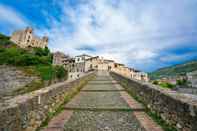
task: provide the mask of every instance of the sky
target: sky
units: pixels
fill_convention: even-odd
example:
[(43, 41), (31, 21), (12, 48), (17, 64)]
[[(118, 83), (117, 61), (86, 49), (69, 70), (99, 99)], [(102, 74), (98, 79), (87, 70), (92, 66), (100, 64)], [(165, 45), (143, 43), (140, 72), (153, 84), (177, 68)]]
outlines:
[(33, 27), (36, 35), (41, 37), (44, 36), (49, 36), (49, 47), (53, 52), (60, 51), (73, 56), (85, 53), (94, 56), (98, 55), (106, 58), (111, 59), (137, 69), (148, 72), (153, 71), (159, 68), (181, 63), (190, 60), (197, 59), (197, 0), (126, 0), (0, 0), (0, 32), (10, 36), (14, 30), (22, 29), (28, 26)]

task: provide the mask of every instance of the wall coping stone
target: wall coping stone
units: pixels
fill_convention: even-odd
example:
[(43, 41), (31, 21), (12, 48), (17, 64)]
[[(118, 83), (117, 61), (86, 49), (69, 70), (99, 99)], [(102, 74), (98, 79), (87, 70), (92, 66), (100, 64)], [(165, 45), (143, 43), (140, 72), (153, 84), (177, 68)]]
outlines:
[(89, 79), (91, 77), (88, 77), (95, 74), (95, 72), (90, 72), (85, 75), (77, 79), (54, 84), (44, 88), (28, 93), (22, 95), (16, 96), (10, 99), (3, 101), (5, 102), (0, 105), (0, 131), (5, 131), (3, 130), (10, 131), (14, 131), (12, 130), (19, 131), (25, 131), (34, 130), (46, 119), (48, 112), (54, 111), (55, 108), (64, 102), (65, 94), (67, 91), (71, 91), (72, 93), (72, 89), (78, 84)]
[(14, 97), (10, 99), (6, 100), (5, 101), (3, 104), (4, 105), (0, 108), (0, 112), (1, 111), (10, 107), (12, 108), (18, 106), (20, 104), (24, 103), (29, 100), (35, 97), (37, 97), (50, 91), (54, 90), (55, 88), (59, 88), (61, 86), (69, 86), (69, 84), (78, 80), (91, 74), (93, 73), (91, 72), (90, 72), (85, 75), (79, 78), (74, 80), (70, 80), (62, 82), (57, 83), (49, 86), (47, 87), (42, 88), (38, 90), (35, 90), (35, 91), (20, 95)]
[(124, 80), (126, 81), (128, 91), (132, 91), (130, 92), (135, 96), (148, 107), (151, 111), (155, 112), (160, 115), (163, 120), (177, 128), (180, 131), (197, 131), (197, 96), (195, 95), (190, 94), (186, 94), (174, 91), (174, 90), (162, 88), (156, 85), (154, 85), (150, 83), (132, 79), (116, 73), (115, 72), (111, 72), (112, 76), (118, 81), (123, 84)]
[(154, 89), (160, 92), (161, 93), (162, 93), (177, 100), (181, 101), (185, 103), (192, 104), (192, 105), (197, 106), (197, 95), (189, 94), (181, 93), (170, 89), (164, 88), (159, 87), (158, 85), (154, 85), (148, 82), (146, 82), (130, 78), (124, 76), (120, 74), (118, 74), (114, 72), (112, 72), (123, 77), (129, 80), (131, 80), (146, 87)]

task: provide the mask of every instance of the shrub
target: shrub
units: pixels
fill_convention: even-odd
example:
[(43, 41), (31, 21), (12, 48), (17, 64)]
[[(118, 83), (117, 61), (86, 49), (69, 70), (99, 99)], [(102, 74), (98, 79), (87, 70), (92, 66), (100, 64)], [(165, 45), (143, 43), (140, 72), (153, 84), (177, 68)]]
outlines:
[(160, 83), (156, 80), (152, 82), (154, 83), (152, 84), (158, 85)]
[(170, 88), (170, 89), (175, 87), (176, 86), (170, 83), (165, 82), (165, 83), (158, 84), (162, 87), (165, 88)]
[(2, 34), (0, 34), (0, 45), (2, 46), (6, 46), (14, 44), (13, 42), (9, 40), (11, 38)]
[(53, 64), (52, 63), (52, 57), (50, 56), (43, 56), (39, 57), (40, 64), (49, 65)]
[(63, 68), (65, 67), (59, 66), (55, 66), (55, 70), (56, 76), (58, 79), (65, 79), (67, 76), (67, 71)]
[(17, 61), (16, 65), (23, 66), (28, 66), (40, 64), (41, 62), (39, 58), (39, 57), (29, 54), (25, 54), (20, 56), (16, 59)]
[(184, 79), (182, 80), (178, 80), (177, 79), (176, 84), (181, 86), (182, 85), (186, 85), (187, 81), (188, 80)]
[(62, 66), (56, 66), (54, 67), (50, 65), (38, 65), (40, 66), (36, 66), (36, 71), (39, 73), (43, 80), (51, 80), (56, 78), (59, 79), (67, 79), (68, 73)]
[(43, 80), (53, 80), (51, 79), (55, 78), (54, 73), (55, 72), (54, 68), (50, 65), (38, 65), (37, 67), (36, 65), (36, 70), (39, 74)]
[(46, 56), (39, 56), (29, 52), (23, 49), (16, 47), (12, 47), (8, 48), (0, 47), (0, 64), (6, 64), (18, 66), (24, 66), (41, 65), (39, 64), (47, 65), (51, 65), (52, 63), (52, 56), (53, 55), (49, 54)]
[(45, 47), (45, 49), (39, 48), (33, 48), (34, 54), (38, 56), (48, 56), (50, 53), (50, 49), (49, 51), (48, 47)]

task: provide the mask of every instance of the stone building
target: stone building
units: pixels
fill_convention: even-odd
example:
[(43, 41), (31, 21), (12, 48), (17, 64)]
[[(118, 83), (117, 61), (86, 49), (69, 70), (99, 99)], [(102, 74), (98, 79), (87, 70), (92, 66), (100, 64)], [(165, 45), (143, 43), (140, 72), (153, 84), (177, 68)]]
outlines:
[(187, 73), (187, 78), (190, 83), (191, 81), (191, 86), (195, 88), (197, 88), (197, 71), (192, 71), (194, 72)]
[(134, 78), (134, 79), (143, 81), (148, 82), (149, 81), (148, 74), (147, 73), (136, 70), (135, 71), (133, 78)]
[(70, 64), (70, 60), (71, 58), (67, 55), (66, 55), (63, 53), (58, 51), (58, 52), (53, 53), (53, 65), (61, 65), (65, 67), (68, 66), (69, 62)]
[(114, 68), (112, 68), (112, 71), (122, 75), (126, 77), (138, 80), (147, 82), (148, 80), (149, 82), (148, 74), (144, 72), (139, 71), (132, 68), (126, 67), (122, 64), (118, 63), (115, 63), (114, 66)]
[(85, 65), (86, 61), (90, 58), (93, 57), (85, 54), (83, 54), (81, 55), (75, 56), (74, 60), (75, 58), (75, 62), (76, 72), (85, 72), (88, 70), (84, 68), (87, 67)]
[(125, 66), (123, 64), (117, 63), (116, 63), (112, 60), (105, 59), (101, 57), (101, 58), (98, 56), (92, 57), (88, 55), (84, 54), (83, 55), (75, 56), (72, 61), (69, 61), (69, 68), (68, 66), (69, 73), (72, 78), (77, 78), (77, 77), (82, 75), (87, 72), (93, 70), (99, 70), (112, 71), (122, 75), (126, 77), (138, 80), (147, 81), (149, 80), (148, 77), (147, 73), (142, 72)]
[(100, 56), (95, 56), (97, 57), (92, 57), (86, 60), (85, 67), (85, 71), (92, 70), (111, 70), (114, 66), (114, 62), (113, 60), (109, 60), (101, 58), (98, 57)]
[(85, 70), (86, 72), (90, 70), (98, 70), (99, 58), (99, 56), (95, 56), (97, 57), (92, 57), (87, 59), (85, 63)]
[(32, 47), (36, 47), (43, 48), (47, 47), (48, 43), (48, 37), (45, 36), (41, 38), (38, 37), (33, 34), (33, 29), (29, 27), (25, 28), (27, 29), (15, 31), (11, 36), (10, 40), (17, 44), (19, 47), (23, 48)]

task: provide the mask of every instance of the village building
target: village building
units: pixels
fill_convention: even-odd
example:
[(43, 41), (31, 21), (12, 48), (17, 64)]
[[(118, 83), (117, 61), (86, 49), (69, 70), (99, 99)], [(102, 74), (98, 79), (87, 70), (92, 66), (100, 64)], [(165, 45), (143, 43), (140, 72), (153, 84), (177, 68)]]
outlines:
[(148, 76), (148, 74), (144, 72), (138, 71), (139, 70), (135, 71), (133, 78), (137, 80), (139, 80), (147, 82), (149, 81)]
[(53, 53), (53, 63), (52, 61), (53, 65), (60, 65), (66, 67), (67, 67), (70, 62), (70, 58), (71, 59), (68, 55), (66, 55), (63, 53), (58, 51), (58, 52)]
[(132, 68), (126, 67), (122, 64), (118, 63), (113, 64), (115, 65), (113, 69), (111, 70), (117, 73), (122, 75), (123, 76), (127, 77), (128, 78), (139, 80), (147, 82), (148, 80), (149, 82), (148, 74), (144, 72), (139, 71)]
[(114, 63), (114, 68), (111, 70), (119, 74), (123, 74), (122, 71), (123, 67), (124, 69), (124, 64), (116, 63)]
[(81, 55), (75, 56), (74, 60), (75, 58), (75, 62), (76, 72), (85, 72), (89, 70), (85, 69), (86, 68), (85, 64), (88, 59), (92, 57), (93, 56), (85, 55), (87, 54), (83, 54)]
[(89, 55), (84, 54), (77, 56), (73, 57), (75, 58), (70, 58), (62, 53), (60, 52), (56, 52), (55, 54), (54, 52), (53, 64), (56, 65), (64, 65), (64, 67), (66, 67), (69, 73), (69, 78), (74, 79), (75, 79), (83, 75), (87, 72), (94, 70), (98, 71), (99, 70), (110, 71), (115, 72), (124, 76), (130, 78), (143, 81), (149, 81), (147, 73), (142, 72), (134, 69), (132, 68), (127, 67), (122, 64), (118, 63), (116, 63), (112, 60), (104, 59), (102, 56), (101, 58), (98, 56), (92, 57)]
[(92, 70), (98, 70), (98, 66), (99, 62), (100, 61), (99, 56), (95, 56), (97, 57), (92, 57), (87, 59), (85, 63), (85, 72)]
[(192, 87), (197, 88), (197, 71), (192, 71), (194, 72), (187, 73), (187, 78), (189, 82), (190, 82)]
[(45, 36), (41, 38), (38, 37), (33, 34), (33, 29), (29, 27), (27, 27), (27, 28), (23, 30), (19, 30), (14, 32), (13, 33), (11, 36), (10, 40), (15, 43), (20, 47), (23, 48), (32, 47), (43, 48), (47, 47), (48, 43), (48, 37)]
[(86, 62), (85, 67), (86, 67), (85, 69), (86, 71), (91, 70), (112, 70), (113, 67), (114, 69), (114, 62), (113, 60), (109, 60), (101, 58), (98, 57), (100, 56), (95, 56), (97, 57), (92, 57), (86, 60)]

